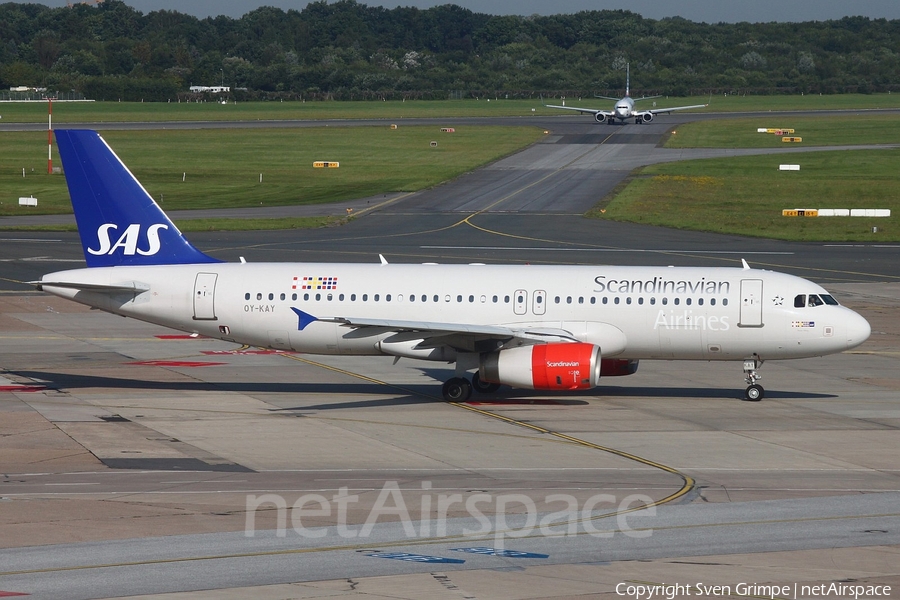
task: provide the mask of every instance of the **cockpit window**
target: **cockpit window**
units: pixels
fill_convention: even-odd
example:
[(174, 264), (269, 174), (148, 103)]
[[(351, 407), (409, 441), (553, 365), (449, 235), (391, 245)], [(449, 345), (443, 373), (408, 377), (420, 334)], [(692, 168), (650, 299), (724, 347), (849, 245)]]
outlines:
[(800, 294), (794, 297), (794, 308), (814, 307), (824, 305), (840, 305), (830, 294), (812, 294), (808, 295)]

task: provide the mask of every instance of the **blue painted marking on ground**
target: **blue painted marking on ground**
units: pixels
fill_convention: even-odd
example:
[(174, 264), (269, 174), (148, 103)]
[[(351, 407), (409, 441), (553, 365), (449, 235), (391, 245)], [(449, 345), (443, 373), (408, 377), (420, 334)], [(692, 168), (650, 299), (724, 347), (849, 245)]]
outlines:
[(406, 553), (372, 553), (367, 556), (382, 558), (424, 563), (464, 564), (465, 560), (425, 555)]
[(472, 548), (459, 548), (451, 549), (451, 551), (455, 551), (478, 554), (514, 558), (548, 558), (550, 555), (535, 553), (510, 550), (506, 550), (484, 547), (474, 547)]

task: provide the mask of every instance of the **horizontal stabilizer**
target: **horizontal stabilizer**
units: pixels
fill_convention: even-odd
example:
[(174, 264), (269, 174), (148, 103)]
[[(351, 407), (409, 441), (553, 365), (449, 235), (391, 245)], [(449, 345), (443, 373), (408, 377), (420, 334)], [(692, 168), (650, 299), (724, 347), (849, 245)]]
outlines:
[(139, 293), (151, 290), (148, 285), (136, 282), (127, 282), (113, 285), (107, 284), (67, 282), (42, 281), (32, 281), (27, 283), (36, 286), (39, 291), (43, 291), (43, 287), (52, 287), (70, 289), (112, 294), (117, 293)]

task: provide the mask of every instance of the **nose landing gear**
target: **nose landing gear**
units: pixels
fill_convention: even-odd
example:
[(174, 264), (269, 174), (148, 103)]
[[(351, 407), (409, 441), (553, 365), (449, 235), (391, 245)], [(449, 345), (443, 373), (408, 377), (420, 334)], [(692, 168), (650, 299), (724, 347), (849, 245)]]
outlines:
[(743, 369), (748, 386), (745, 392), (744, 400), (749, 401), (759, 401), (763, 399), (765, 392), (764, 388), (756, 382), (762, 378), (757, 372), (764, 362), (755, 354), (750, 358), (743, 360)]

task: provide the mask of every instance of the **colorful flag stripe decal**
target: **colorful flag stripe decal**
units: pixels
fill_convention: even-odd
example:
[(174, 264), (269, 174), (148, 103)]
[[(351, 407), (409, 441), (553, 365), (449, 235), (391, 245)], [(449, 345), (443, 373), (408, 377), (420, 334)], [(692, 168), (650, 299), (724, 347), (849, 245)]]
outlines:
[(338, 277), (326, 276), (327, 277), (319, 276), (314, 277), (312, 276), (301, 277), (295, 276), (293, 279), (292, 289), (297, 290), (299, 285), (301, 290), (333, 290), (337, 289)]

